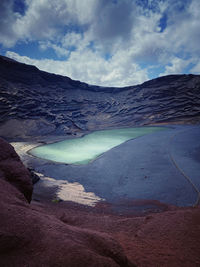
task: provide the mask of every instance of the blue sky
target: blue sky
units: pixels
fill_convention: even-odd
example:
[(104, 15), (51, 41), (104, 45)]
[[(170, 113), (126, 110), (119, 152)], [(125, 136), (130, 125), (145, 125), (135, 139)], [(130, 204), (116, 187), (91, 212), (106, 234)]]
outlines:
[(68, 76), (73, 79), (103, 86), (120, 86), (135, 85), (156, 77), (171, 74), (191, 73), (200, 74), (200, 0), (50, 0), (0, 0), (0, 54), (7, 56), (24, 63), (35, 65), (42, 70)]

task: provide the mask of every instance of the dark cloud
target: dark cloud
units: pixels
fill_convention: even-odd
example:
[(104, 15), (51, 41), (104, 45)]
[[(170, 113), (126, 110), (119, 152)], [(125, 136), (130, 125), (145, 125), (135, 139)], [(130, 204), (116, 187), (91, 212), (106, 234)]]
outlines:
[(103, 1), (98, 1), (98, 3), (96, 9), (96, 14), (94, 24), (90, 26), (93, 27), (94, 36), (95, 36), (102, 41), (107, 40), (112, 40), (118, 38), (128, 38), (130, 35), (133, 26), (134, 20), (134, 6), (133, 1), (127, 0), (115, 1), (101, 0)]

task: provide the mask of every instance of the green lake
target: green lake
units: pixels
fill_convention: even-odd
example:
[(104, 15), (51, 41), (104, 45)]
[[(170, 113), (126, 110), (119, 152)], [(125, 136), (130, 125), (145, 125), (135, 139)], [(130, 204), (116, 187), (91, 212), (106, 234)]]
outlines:
[(28, 152), (32, 155), (44, 159), (62, 163), (73, 164), (87, 164), (91, 161), (95, 159), (100, 155), (114, 147), (119, 145), (123, 143), (128, 140), (136, 138), (140, 136), (158, 131), (165, 130), (165, 128), (159, 127), (136, 127), (134, 128), (125, 128), (108, 130), (98, 131), (91, 133), (80, 138), (69, 139), (62, 141), (40, 146), (32, 149)]

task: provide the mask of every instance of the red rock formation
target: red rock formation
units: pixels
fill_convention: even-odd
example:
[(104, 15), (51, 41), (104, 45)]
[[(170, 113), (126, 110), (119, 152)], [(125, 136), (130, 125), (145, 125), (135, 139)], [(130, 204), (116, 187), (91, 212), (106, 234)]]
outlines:
[(32, 195), (33, 188), (30, 173), (24, 166), (21, 161), (19, 157), (16, 153), (13, 147), (9, 145), (8, 144), (7, 142), (0, 138), (0, 152), (1, 150), (0, 157), (0, 178), (6, 181), (7, 181), (18, 189), (25, 197), (30, 203)]
[(4, 141), (0, 140), (1, 159), (0, 166), (0, 267), (19, 266), (71, 266), (133, 266), (128, 260), (119, 244), (112, 237), (105, 233), (96, 232), (95, 230), (84, 229), (66, 224), (59, 219), (45, 211), (45, 208), (41, 209), (38, 205), (30, 205), (26, 200), (30, 201), (32, 190), (32, 186), (30, 176), (11, 146)]
[(75, 226), (81, 228), (95, 230), (109, 234), (122, 246), (127, 257), (138, 266), (143, 267), (193, 267), (200, 266), (200, 249), (199, 245), (200, 235), (200, 207), (178, 208), (174, 208), (171, 210), (159, 213), (154, 213), (143, 216), (118, 216), (111, 214), (101, 214), (88, 212), (75, 207), (71, 207), (63, 202), (56, 205), (45, 205), (45, 209), (50, 213), (69, 225)]

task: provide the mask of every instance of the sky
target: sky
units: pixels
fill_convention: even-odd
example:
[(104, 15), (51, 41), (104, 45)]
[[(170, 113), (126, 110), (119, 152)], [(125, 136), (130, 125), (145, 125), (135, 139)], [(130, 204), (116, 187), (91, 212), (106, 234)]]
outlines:
[(102, 86), (113, 86), (120, 87), (139, 84), (150, 79), (165, 75), (189, 73), (200, 74), (200, 0), (50, 0), (0, 0), (0, 54), (24, 63), (34, 65), (42, 70), (62, 75), (91, 84)]

